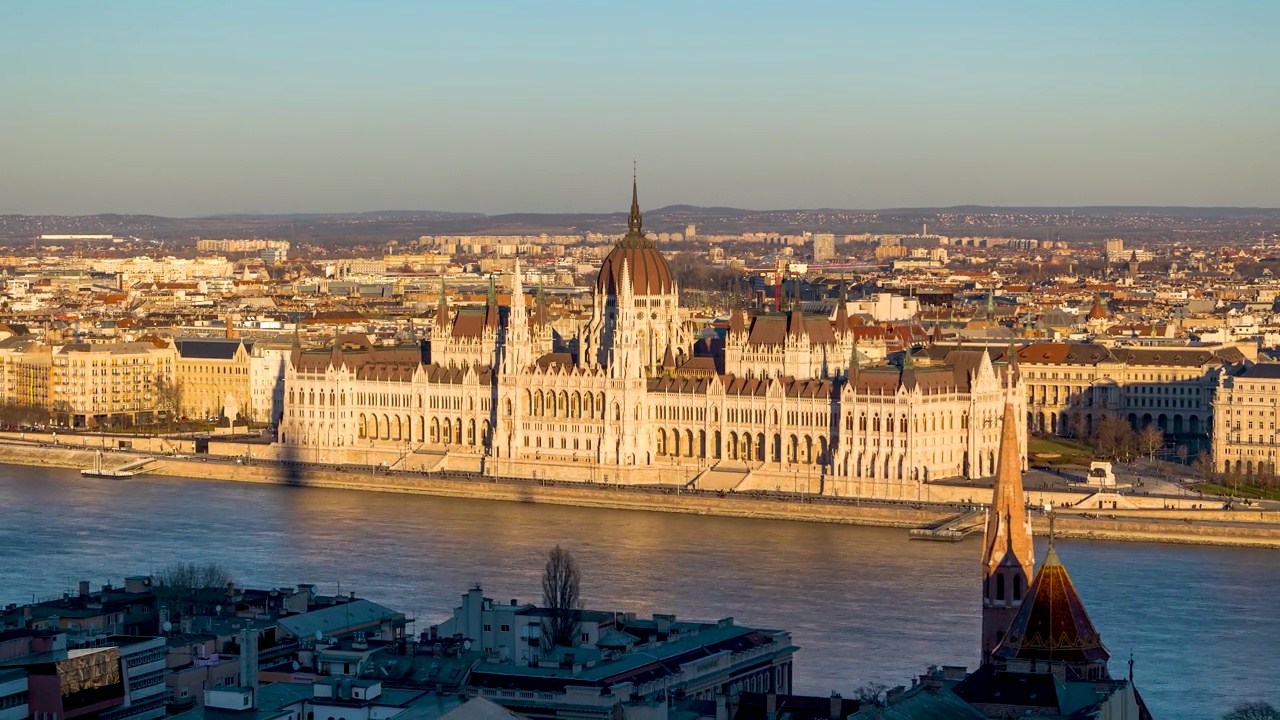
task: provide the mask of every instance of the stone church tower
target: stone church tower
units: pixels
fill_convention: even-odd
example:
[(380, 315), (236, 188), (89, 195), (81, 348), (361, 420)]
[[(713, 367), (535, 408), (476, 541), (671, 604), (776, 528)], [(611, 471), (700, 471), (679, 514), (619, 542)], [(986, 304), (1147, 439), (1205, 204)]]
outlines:
[[(1027, 513), (1022, 477), (1023, 456), (1018, 441), (1019, 424), (1023, 422), (1011, 395), (1013, 391), (1006, 391), (1001, 433), (992, 502), (985, 527), (983, 564), (982, 658), (984, 663), (990, 660), (993, 652), (1007, 634), (1009, 626), (1017, 615), (1033, 575), (1034, 557), (1031, 525)], [(1015, 364), (1008, 370), (1012, 374), (1017, 372)], [(1009, 387), (1017, 387), (1017, 382), (1011, 382)]]

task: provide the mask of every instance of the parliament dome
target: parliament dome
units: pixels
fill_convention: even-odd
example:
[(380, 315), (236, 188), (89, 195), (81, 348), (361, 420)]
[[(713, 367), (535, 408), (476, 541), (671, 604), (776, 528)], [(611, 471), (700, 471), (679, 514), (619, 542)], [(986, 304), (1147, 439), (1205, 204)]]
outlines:
[(645, 236), (643, 232), (636, 185), (633, 180), (633, 195), (626, 236), (612, 249), (603, 262), (596, 284), (596, 292), (611, 296), (616, 296), (619, 282), (622, 277), (624, 261), (630, 273), (634, 294), (638, 296), (651, 296), (675, 292), (675, 285), (669, 265), (663, 256)]

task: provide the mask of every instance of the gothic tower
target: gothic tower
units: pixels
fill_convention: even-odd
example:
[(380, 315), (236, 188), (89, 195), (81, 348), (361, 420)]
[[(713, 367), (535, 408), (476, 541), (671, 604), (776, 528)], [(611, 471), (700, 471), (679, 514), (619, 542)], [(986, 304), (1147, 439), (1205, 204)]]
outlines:
[(1021, 420), (1012, 400), (1008, 395), (1005, 401), (992, 504), (989, 510), (984, 535), (983, 574), (982, 657), (984, 663), (990, 660), (992, 653), (1007, 633), (1009, 626), (1017, 615), (1033, 573), (1034, 554), (1030, 521), (1027, 515), (1022, 477), (1022, 455), (1018, 440), (1018, 424)]

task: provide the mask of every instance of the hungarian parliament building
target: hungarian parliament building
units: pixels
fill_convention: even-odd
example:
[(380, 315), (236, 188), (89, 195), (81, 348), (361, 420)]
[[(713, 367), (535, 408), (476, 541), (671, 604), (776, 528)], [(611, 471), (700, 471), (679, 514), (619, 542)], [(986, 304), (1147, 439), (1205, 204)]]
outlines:
[[(606, 257), (593, 290), (591, 321), (579, 332), (574, 353), (557, 351), (544, 305), (529, 306), (518, 268), (511, 276), (510, 306), (500, 308), (492, 291), (487, 305), (450, 311), (442, 295), (428, 343), (379, 347), (360, 335), (339, 336), (328, 350), (294, 350), (285, 370), (285, 402), (279, 440), (298, 461), (376, 465), (399, 470), (470, 472), (495, 476), (605, 483), (690, 485), (704, 489), (777, 490), (877, 497), (917, 497), (923, 484), (933, 479), (986, 477), (994, 474), (1006, 398), (1025, 417), (1027, 398), (1014, 354), (961, 348), (875, 367), (861, 359), (843, 301), (832, 317), (804, 313), (798, 306), (776, 313), (733, 312), (723, 344), (702, 339), (679, 304), (678, 285), (664, 257), (644, 235), (634, 186), (627, 234)], [(1025, 459), (1027, 426), (1019, 422), (1019, 442)]]

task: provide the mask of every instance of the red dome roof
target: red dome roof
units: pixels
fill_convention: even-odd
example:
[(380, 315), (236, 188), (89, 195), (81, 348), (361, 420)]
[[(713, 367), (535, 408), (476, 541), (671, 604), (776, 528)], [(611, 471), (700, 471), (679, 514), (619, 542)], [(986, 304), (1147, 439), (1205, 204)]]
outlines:
[(596, 282), (596, 290), (610, 295), (617, 295), (618, 283), (622, 277), (624, 260), (631, 277), (634, 295), (649, 296), (674, 292), (674, 283), (669, 266), (662, 254), (649, 242), (642, 237), (637, 240), (629, 235), (609, 253), (605, 259)]
[(674, 292), (675, 286), (669, 265), (662, 255), (644, 235), (638, 201), (637, 187), (633, 179), (633, 197), (628, 223), (628, 233), (605, 258), (596, 282), (596, 291), (616, 296), (619, 282), (622, 278), (622, 268), (624, 261), (631, 275), (634, 295), (649, 296)]

